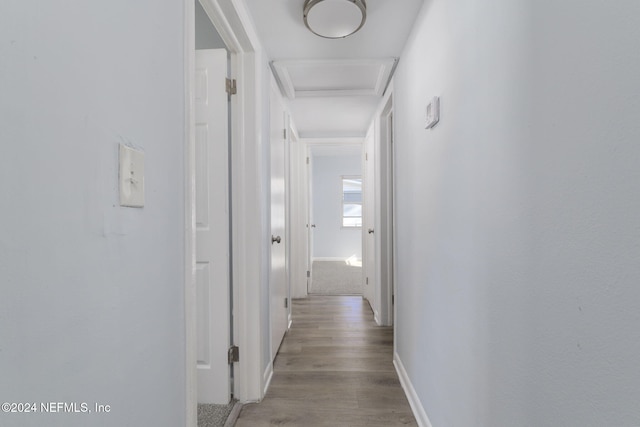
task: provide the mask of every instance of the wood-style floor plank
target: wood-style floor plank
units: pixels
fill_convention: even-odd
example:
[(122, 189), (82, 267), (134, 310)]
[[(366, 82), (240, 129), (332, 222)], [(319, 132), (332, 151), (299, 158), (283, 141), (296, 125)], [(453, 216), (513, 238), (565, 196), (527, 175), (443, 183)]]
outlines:
[(293, 319), (292, 328), (286, 335), (274, 364), (274, 375), (265, 399), (261, 403), (245, 405), (236, 423), (236, 427), (290, 426), (348, 426), (352, 427), (369, 426), (417, 426), (416, 422), (392, 364), (393, 350), (393, 329), (376, 325), (367, 302), (357, 296), (312, 296), (306, 299), (294, 300), (292, 305)]

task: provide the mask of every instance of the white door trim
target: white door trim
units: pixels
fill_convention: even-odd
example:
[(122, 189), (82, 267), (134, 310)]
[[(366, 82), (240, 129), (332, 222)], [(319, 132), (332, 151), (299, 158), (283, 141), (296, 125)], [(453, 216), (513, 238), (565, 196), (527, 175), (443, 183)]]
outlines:
[[(233, 191), (232, 211), (234, 216), (232, 229), (234, 341), (240, 348), (240, 362), (234, 365), (234, 396), (242, 402), (259, 401), (263, 396), (262, 386), (263, 344), (261, 335), (262, 293), (268, 279), (264, 265), (268, 228), (266, 222), (266, 198), (263, 180), (262, 129), (260, 125), (264, 109), (262, 103), (262, 70), (266, 63), (248, 11), (240, 0), (201, 0), (201, 4), (224, 41), (231, 55), (231, 73), (238, 83), (238, 94), (232, 97), (231, 108), (232, 120), (231, 124), (232, 144), (231, 159)], [(195, 287), (195, 166), (193, 79), (195, 68), (195, 6), (193, 0), (185, 0), (184, 69), (185, 91), (185, 275), (185, 349), (186, 427), (197, 426), (197, 405)]]
[(196, 266), (195, 235), (196, 228), (195, 219), (195, 118), (194, 95), (195, 55), (195, 4), (193, 0), (184, 0), (184, 88), (185, 92), (184, 101), (185, 114), (184, 119), (185, 130), (184, 135), (185, 152), (184, 163), (185, 172), (184, 229), (185, 243), (184, 252), (185, 256), (184, 263), (185, 345), (185, 426), (190, 427), (197, 427), (197, 340), (196, 317), (196, 287), (195, 270)]

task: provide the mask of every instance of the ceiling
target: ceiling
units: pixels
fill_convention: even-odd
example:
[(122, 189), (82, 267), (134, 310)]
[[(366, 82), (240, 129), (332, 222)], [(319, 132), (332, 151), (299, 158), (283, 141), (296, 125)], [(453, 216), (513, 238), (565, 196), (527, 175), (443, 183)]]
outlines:
[(259, 36), (266, 51), (283, 94), (288, 99), (293, 120), (301, 138), (322, 138), (363, 137), (366, 133), (382, 95), (404, 45), (423, 0), (366, 0), (367, 18), (364, 27), (358, 32), (344, 39), (325, 39), (312, 34), (304, 25), (302, 13), (305, 0), (245, 0), (252, 16)]

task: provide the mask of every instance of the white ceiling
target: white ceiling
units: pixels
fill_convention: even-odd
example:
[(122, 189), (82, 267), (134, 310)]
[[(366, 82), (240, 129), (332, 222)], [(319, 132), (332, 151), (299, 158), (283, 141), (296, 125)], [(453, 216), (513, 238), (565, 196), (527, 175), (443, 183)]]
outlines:
[(394, 58), (382, 59), (347, 59), (281, 60), (272, 61), (272, 69), (281, 85), (284, 94), (291, 99), (302, 97), (340, 96), (382, 96), (396, 62)]
[(289, 98), (292, 117), (301, 138), (361, 137), (365, 135), (394, 65), (392, 59), (399, 57), (423, 0), (367, 0), (367, 18), (364, 27), (357, 33), (344, 39), (325, 39), (312, 34), (304, 25), (302, 13), (305, 0), (245, 0), (253, 18), (259, 36), (277, 74), (285, 97)]

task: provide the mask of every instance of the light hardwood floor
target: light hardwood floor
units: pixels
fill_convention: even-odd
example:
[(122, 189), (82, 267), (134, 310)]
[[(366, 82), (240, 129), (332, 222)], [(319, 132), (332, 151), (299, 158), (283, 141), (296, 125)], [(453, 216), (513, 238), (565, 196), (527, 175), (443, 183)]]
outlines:
[(236, 423), (236, 427), (286, 426), (381, 426), (417, 426), (392, 363), (393, 351), (393, 328), (376, 326), (368, 303), (358, 296), (313, 296), (307, 299), (293, 301), (293, 326), (285, 337), (274, 365), (274, 375), (265, 399), (261, 403), (245, 405)]

